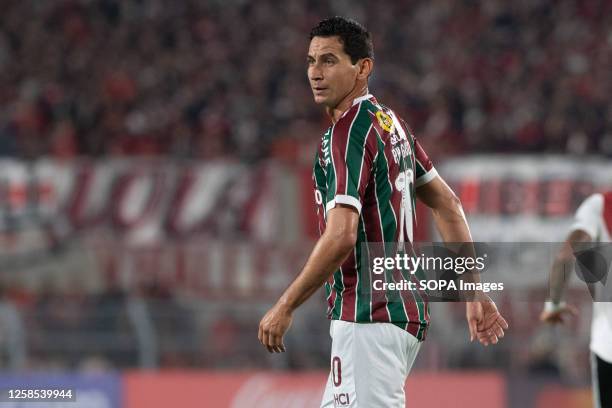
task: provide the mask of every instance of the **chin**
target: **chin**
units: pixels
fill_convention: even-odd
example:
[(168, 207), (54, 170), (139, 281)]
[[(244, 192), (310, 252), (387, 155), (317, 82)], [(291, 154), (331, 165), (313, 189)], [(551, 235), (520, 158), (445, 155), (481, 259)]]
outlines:
[(319, 105), (326, 105), (327, 100), (326, 99), (326, 98), (318, 96), (314, 96), (314, 102)]

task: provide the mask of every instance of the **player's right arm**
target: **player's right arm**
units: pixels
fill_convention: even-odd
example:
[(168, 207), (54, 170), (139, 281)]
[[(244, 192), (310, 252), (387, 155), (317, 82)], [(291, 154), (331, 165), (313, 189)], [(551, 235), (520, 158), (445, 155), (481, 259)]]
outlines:
[(564, 243), (555, 257), (551, 270), (550, 277), (550, 296), (546, 303), (540, 317), (541, 321), (549, 323), (563, 323), (565, 316), (578, 314), (574, 306), (566, 304), (563, 300), (564, 294), (572, 272), (575, 266), (575, 258), (574, 253), (577, 246), (584, 243), (592, 242), (598, 234), (599, 224), (603, 206), (603, 197), (599, 194), (595, 194), (586, 199), (580, 206), (576, 213), (574, 222)]
[(309, 298), (341, 265), (354, 248), (357, 240), (357, 227), (359, 220), (359, 214), (354, 207), (339, 205), (328, 212), (328, 221), (326, 229), (317, 242), (301, 272), (294, 281), (280, 298), (278, 303), (293, 311)]
[(327, 193), (325, 202), (326, 220), (325, 229), (300, 273), (283, 294), (278, 301), (261, 320), (258, 335), (259, 339), (269, 352), (285, 352), (283, 337), (291, 323), (293, 311), (317, 291), (342, 264), (354, 248), (357, 240), (357, 230), (363, 197), (367, 184), (366, 178), (361, 179), (360, 174), (369, 174), (376, 147), (376, 143), (366, 143), (368, 136), (372, 138), (376, 135), (371, 131), (368, 110), (358, 110), (337, 123), (332, 131), (332, 135), (327, 147), (327, 155), (326, 171), (323, 177)]
[(357, 238), (357, 228), (359, 217), (357, 210), (349, 206), (339, 205), (329, 211), (327, 226), (324, 233), (317, 242), (305, 265), (300, 273), (285, 291), (278, 301), (266, 314), (262, 319), (259, 326), (258, 337), (261, 343), (266, 347), (269, 352), (285, 352), (283, 337), (291, 324), (293, 312), (319, 288), (343, 262), (353, 249)]

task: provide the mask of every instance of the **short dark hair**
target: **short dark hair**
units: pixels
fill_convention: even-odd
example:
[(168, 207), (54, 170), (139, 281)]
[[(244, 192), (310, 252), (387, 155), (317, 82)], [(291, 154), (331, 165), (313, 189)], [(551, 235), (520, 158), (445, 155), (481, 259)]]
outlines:
[(358, 60), (364, 58), (374, 58), (373, 45), (371, 35), (364, 26), (354, 20), (339, 16), (335, 16), (321, 21), (310, 31), (310, 40), (317, 36), (326, 37), (338, 36), (343, 45), (343, 49), (350, 57), (354, 65)]

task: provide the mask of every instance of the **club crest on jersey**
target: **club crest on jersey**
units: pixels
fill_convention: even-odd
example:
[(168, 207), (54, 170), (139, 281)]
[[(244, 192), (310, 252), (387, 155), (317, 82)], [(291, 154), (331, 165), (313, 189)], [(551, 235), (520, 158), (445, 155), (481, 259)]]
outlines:
[(393, 132), (394, 126), (392, 118), (388, 115), (382, 111), (377, 111), (376, 113), (376, 117), (381, 127), (386, 131), (390, 133), (392, 133)]

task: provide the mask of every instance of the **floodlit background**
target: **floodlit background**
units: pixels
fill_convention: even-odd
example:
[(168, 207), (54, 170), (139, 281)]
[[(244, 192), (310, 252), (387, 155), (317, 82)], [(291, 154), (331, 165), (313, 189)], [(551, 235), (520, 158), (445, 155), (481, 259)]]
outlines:
[[(315, 148), (329, 121), (312, 100), (305, 73), (309, 29), (321, 19), (333, 15), (350, 16), (365, 24), (373, 33), (376, 63), (369, 90), (408, 121), (440, 172), (461, 196), (476, 241), (562, 241), (576, 205), (592, 192), (612, 188), (612, 3), (606, 0), (432, 1), (203, 1), (23, 0), (2, 2), (0, 22), (0, 387), (76, 387), (78, 402), (70, 407), (315, 407), (320, 400), (329, 360), (330, 340), (322, 290), (297, 312), (284, 355), (269, 355), (257, 341), (257, 322), (301, 267), (317, 236), (311, 169)], [(534, 279), (518, 280), (522, 301), (505, 292), (495, 298), (512, 327), (499, 346), (486, 348), (469, 343), (462, 304), (432, 304), (432, 326), (407, 385), (408, 402), (417, 407), (587, 407), (590, 403), (589, 335), (590, 309), (588, 298), (573, 296), (582, 314), (563, 328), (544, 327), (537, 322), (546, 290), (546, 270), (535, 270)], [(418, 239), (436, 240), (426, 209), (419, 209)]]

